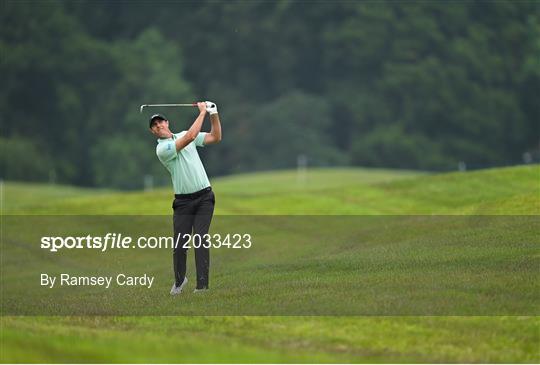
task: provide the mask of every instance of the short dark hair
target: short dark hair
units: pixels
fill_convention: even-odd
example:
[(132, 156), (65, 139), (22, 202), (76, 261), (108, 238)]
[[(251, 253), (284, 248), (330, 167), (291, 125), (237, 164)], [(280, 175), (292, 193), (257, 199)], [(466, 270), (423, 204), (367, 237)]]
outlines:
[(161, 121), (165, 121), (167, 120), (163, 115), (159, 114), (155, 114), (151, 116), (149, 120), (149, 128), (153, 128), (152, 127), (156, 122)]

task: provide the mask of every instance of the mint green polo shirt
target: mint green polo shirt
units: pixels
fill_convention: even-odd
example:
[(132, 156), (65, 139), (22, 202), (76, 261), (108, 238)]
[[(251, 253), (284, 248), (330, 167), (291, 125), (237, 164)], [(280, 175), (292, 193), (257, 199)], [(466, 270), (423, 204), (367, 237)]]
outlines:
[(175, 194), (187, 194), (196, 192), (210, 186), (208, 178), (203, 165), (198, 154), (196, 147), (203, 147), (206, 133), (202, 132), (198, 134), (194, 141), (190, 143), (178, 152), (176, 151), (175, 140), (182, 137), (187, 131), (183, 131), (173, 135), (172, 138), (162, 139), (158, 139), (156, 149), (156, 153), (159, 159), (169, 172), (171, 177)]

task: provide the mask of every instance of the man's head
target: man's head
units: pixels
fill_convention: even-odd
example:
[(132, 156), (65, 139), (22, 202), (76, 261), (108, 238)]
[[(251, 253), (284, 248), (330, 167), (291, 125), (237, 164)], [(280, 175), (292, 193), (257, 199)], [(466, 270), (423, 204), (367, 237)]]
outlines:
[(152, 134), (159, 138), (169, 138), (172, 134), (169, 128), (169, 122), (164, 116), (159, 114), (155, 114), (150, 118), (149, 123), (149, 127)]

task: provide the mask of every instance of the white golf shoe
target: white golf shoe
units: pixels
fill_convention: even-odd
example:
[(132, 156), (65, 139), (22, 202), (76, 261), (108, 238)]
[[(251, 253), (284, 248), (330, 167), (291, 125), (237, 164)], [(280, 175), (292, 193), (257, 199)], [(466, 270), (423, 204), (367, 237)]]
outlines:
[(173, 283), (173, 285), (171, 289), (170, 293), (172, 296), (177, 295), (181, 293), (183, 288), (187, 283), (188, 281), (187, 277), (185, 277), (184, 280), (181, 285), (177, 287), (175, 283)]
[(203, 293), (208, 291), (210, 289), (206, 288), (196, 289), (198, 288), (194, 289), (193, 293)]

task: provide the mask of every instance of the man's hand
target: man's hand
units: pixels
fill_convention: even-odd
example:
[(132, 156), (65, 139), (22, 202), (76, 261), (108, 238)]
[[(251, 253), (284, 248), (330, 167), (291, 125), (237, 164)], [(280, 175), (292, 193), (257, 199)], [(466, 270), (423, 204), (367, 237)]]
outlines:
[(205, 114), (207, 111), (207, 104), (204, 102), (197, 102), (197, 106), (201, 114)]
[(206, 101), (207, 107), (208, 112), (209, 111), (210, 115), (211, 127), (211, 131), (205, 135), (204, 144), (205, 145), (216, 143), (219, 143), (221, 140), (221, 127), (220, 118), (218, 113), (216, 104), (210, 101)]
[(211, 115), (218, 113), (217, 106), (214, 102), (208, 101), (206, 101), (206, 109), (209, 113)]

